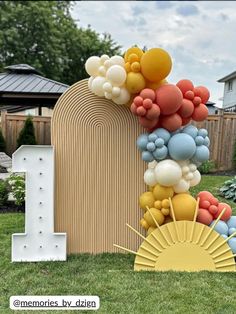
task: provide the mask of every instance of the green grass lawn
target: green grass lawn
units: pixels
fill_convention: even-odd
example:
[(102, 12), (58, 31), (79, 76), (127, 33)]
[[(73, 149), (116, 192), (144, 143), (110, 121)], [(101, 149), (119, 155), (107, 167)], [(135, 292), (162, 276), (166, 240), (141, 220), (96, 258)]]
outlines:
[[(13, 313), (9, 308), (9, 296), (14, 295), (99, 295), (101, 305), (99, 313), (143, 313), (179, 313), (183, 314), (196, 313), (236, 313), (236, 273), (219, 273), (205, 272), (195, 273), (173, 272), (133, 272), (134, 256), (129, 254), (104, 254), (94, 255), (84, 254), (69, 256), (67, 262), (19, 263), (10, 263), (11, 237), (12, 233), (24, 231), (24, 214), (0, 214), (0, 313)], [(193, 189), (193, 194), (206, 189), (216, 194), (217, 188), (229, 177), (205, 176), (198, 187)], [(61, 311), (58, 313), (77, 313), (77, 311)], [(23, 313), (39, 313), (39, 311), (23, 311)], [(52, 311), (40, 311), (43, 313), (52, 313)]]

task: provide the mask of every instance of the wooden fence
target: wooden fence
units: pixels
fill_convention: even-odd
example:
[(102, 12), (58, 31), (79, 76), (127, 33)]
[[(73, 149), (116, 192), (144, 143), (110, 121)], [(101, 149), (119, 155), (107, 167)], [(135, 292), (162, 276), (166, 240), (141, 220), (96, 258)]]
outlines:
[[(20, 132), (24, 125), (24, 123), (28, 116), (18, 115), (11, 115), (6, 113), (6, 111), (1, 111), (1, 126), (3, 135), (6, 140), (6, 152), (10, 155), (16, 150), (17, 146), (17, 139)], [(35, 130), (36, 140), (38, 145), (51, 145), (51, 117), (46, 117), (36, 116), (32, 118)]]
[[(207, 120), (203, 122), (193, 123), (199, 128), (203, 127), (208, 130), (210, 141), (211, 139), (210, 152), (211, 152), (210, 159), (215, 161), (218, 170), (230, 170), (234, 166), (232, 161), (233, 157), (234, 146), (236, 141), (236, 114), (228, 114), (221, 112), (220, 114), (208, 116)], [(17, 138), (22, 128), (27, 117), (18, 115), (10, 115), (3, 111), (1, 113), (1, 123), (2, 131), (7, 143), (7, 153), (11, 155), (15, 150), (17, 146)], [(37, 143), (43, 145), (50, 145), (51, 141), (51, 117), (45, 117), (37, 116), (33, 118)]]

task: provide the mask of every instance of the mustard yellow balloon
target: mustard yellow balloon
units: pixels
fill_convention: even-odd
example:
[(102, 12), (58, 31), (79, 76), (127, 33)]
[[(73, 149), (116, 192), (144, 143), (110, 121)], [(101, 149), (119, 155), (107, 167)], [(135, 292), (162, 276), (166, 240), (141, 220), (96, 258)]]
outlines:
[[(154, 227), (156, 226), (155, 222), (152, 217), (152, 215), (154, 215), (153, 216), (158, 224), (161, 225), (163, 224), (165, 218), (164, 217), (164, 216), (161, 211), (155, 208), (150, 208), (150, 211), (151, 212), (147, 211), (146, 211), (144, 215), (144, 219), (145, 219), (149, 226), (153, 226)], [(150, 212), (153, 214), (151, 215)]]
[(160, 200), (156, 200), (158, 201), (155, 201), (154, 206), (155, 208), (161, 210), (162, 206), (162, 202)]
[(140, 73), (129, 72), (127, 75), (127, 77), (125, 85), (128, 90), (131, 94), (136, 94), (138, 93), (145, 88), (146, 84), (145, 80), (142, 74)]
[(165, 79), (157, 82), (151, 82), (147, 80), (146, 81), (146, 88), (149, 88), (155, 90), (159, 88), (161, 86), (165, 84), (168, 84), (168, 81)]
[(149, 226), (147, 222), (143, 217), (140, 221), (140, 225), (146, 230), (149, 229), (150, 226)]
[(161, 211), (164, 216), (168, 216), (170, 213), (170, 212), (169, 208), (162, 208)]
[(144, 210), (146, 211), (147, 210), (146, 206), (150, 207), (149, 208), (153, 207), (155, 200), (155, 199), (152, 192), (144, 192), (144, 193), (140, 195), (139, 202), (140, 207)]
[(148, 235), (153, 232), (156, 228), (151, 226), (152, 227), (149, 227), (147, 231), (147, 235)]
[(130, 48), (126, 51), (124, 56), (125, 62), (128, 62), (129, 60), (129, 56), (133, 54), (137, 55), (138, 59), (139, 60), (140, 60), (143, 54), (143, 52), (140, 48), (136, 47), (132, 47)]
[(170, 55), (164, 50), (160, 48), (152, 48), (143, 54), (140, 61), (141, 65), (141, 71), (144, 77), (148, 80), (152, 82), (157, 82), (162, 80), (166, 78), (170, 72), (171, 71), (172, 63)]
[(168, 187), (162, 186), (158, 184), (156, 185), (155, 186), (153, 190), (153, 194), (156, 200), (160, 200), (161, 201), (165, 199), (172, 198), (174, 194), (174, 191), (172, 187)]
[(196, 207), (196, 199), (194, 198), (190, 195), (186, 193), (182, 193), (174, 196), (172, 199), (173, 208), (176, 220), (187, 220), (191, 221), (193, 220)]

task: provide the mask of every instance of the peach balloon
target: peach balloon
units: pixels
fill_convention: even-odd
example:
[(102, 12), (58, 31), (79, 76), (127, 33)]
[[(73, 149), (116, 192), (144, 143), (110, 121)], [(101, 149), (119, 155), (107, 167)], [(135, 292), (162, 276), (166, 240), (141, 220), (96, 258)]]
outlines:
[(161, 114), (165, 115), (169, 115), (174, 113), (178, 111), (182, 104), (183, 98), (182, 94), (179, 88), (172, 84), (168, 84), (161, 86), (156, 92), (156, 101), (159, 106), (161, 110)]

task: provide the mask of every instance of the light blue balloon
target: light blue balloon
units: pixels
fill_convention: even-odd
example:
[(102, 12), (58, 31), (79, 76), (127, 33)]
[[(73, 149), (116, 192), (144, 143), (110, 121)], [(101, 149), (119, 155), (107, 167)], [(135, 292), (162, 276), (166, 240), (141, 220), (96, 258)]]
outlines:
[(236, 237), (231, 238), (229, 241), (228, 239), (228, 244), (230, 247), (234, 255), (235, 253), (236, 255)]
[(196, 146), (197, 144), (199, 146), (204, 144), (204, 138), (202, 136), (197, 136), (195, 139)]
[(220, 235), (225, 239), (229, 238), (228, 237), (227, 235), (223, 234)]
[(147, 162), (152, 162), (154, 159), (152, 154), (148, 151), (143, 151), (142, 154), (142, 159)]
[(209, 160), (210, 153), (208, 148), (206, 146), (202, 145), (200, 146), (198, 146), (195, 153), (193, 157), (196, 161), (201, 162), (203, 162)]
[(198, 130), (198, 135), (204, 137), (204, 138), (208, 135), (208, 131), (205, 129), (203, 128)]
[(168, 145), (169, 154), (171, 158), (178, 161), (179, 160), (186, 160), (192, 158), (195, 153), (196, 149), (196, 145), (194, 139), (189, 135), (184, 133), (180, 133), (175, 135), (169, 140)]
[[(215, 231), (222, 235), (223, 234), (227, 236), (228, 234), (228, 227), (227, 225), (224, 221), (220, 220), (219, 221), (214, 228)], [(214, 224), (215, 220), (214, 219), (210, 225), (211, 228), (213, 224)]]
[(210, 146), (210, 140), (208, 136), (206, 136), (204, 140), (204, 145), (208, 147)]
[(148, 137), (149, 141), (154, 142), (156, 142), (154, 141), (158, 138), (156, 134), (155, 133), (151, 133), (151, 135), (150, 133)]
[(236, 228), (236, 216), (231, 216), (229, 220), (227, 222), (228, 227), (231, 228)]
[(182, 129), (182, 133), (188, 134), (189, 135), (193, 138), (194, 138), (198, 135), (198, 131), (197, 127), (196, 127), (192, 125), (189, 125), (187, 126)]
[(170, 132), (169, 133), (166, 129), (162, 128), (159, 128), (153, 131), (153, 133), (154, 133), (159, 137), (163, 139), (165, 144), (167, 144), (170, 138), (171, 137)]
[(236, 232), (236, 228), (229, 228), (229, 232), (228, 230), (229, 235), (231, 235)]
[(153, 142), (149, 142), (147, 145), (147, 149), (149, 152), (153, 152), (156, 148), (156, 146)]
[(163, 147), (165, 143), (164, 140), (165, 139), (159, 138), (155, 141), (155, 145), (158, 149), (159, 148)]
[(166, 146), (162, 146), (161, 148), (157, 148), (153, 153), (154, 158), (157, 160), (162, 160), (166, 158), (168, 153), (168, 150)]
[(141, 134), (138, 138), (136, 143), (138, 148), (141, 150), (146, 150), (146, 147), (149, 141), (148, 140), (148, 134)]

